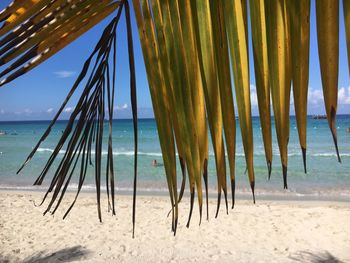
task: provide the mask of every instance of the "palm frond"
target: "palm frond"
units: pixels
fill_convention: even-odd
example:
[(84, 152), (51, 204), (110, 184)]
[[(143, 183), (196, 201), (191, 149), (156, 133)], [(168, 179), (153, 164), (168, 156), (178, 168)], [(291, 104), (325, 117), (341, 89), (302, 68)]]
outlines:
[[(94, 170), (97, 198), (98, 218), (102, 221), (100, 198), (101, 192), (101, 182), (102, 152), (104, 128), (104, 123), (106, 116), (105, 110), (107, 105), (109, 130), (106, 172), (106, 181), (108, 201), (108, 208), (115, 216), (115, 192), (112, 135), (112, 126), (114, 102), (116, 71), (116, 30), (124, 5), (127, 24), (127, 32), (130, 74), (130, 87), (134, 129), (134, 144), (135, 142), (133, 213), (133, 236), (135, 227), (137, 168), (137, 112), (136, 89), (136, 81), (129, 5), (125, 1), (122, 5), (118, 3), (108, 4), (106, 10), (104, 4), (95, 4), (95, 8), (85, 13), (90, 16), (89, 21), (83, 20), (78, 24), (80, 28), (72, 35), (72, 39), (77, 37), (90, 26), (104, 18), (119, 6), (117, 14), (107, 26), (91, 55), (85, 62), (82, 70), (67, 97), (47, 129), (18, 171), (18, 174), (32, 158), (41, 144), (49, 135), (53, 126), (63, 111), (69, 100), (79, 86), (86, 82), (79, 100), (72, 113), (65, 129), (58, 143), (34, 185), (41, 185), (58, 156), (59, 151), (66, 146), (66, 151), (57, 168), (41, 204), (45, 202), (50, 192), (52, 195), (44, 214), (49, 212), (54, 214), (58, 208), (70, 183), (76, 169), (79, 169), (78, 189), (74, 201), (64, 215), (64, 219), (72, 209), (83, 186), (89, 166), (94, 165)], [(43, 37), (40, 43), (45, 43), (49, 37)], [(92, 156), (92, 151), (96, 153), (93, 161)], [(96, 9), (103, 13), (96, 13)], [(63, 43), (58, 43), (59, 48)], [(66, 39), (62, 42), (70, 42)], [(110, 63), (110, 57), (112, 57), (112, 63)], [(55, 33), (51, 31), (50, 36)]]
[[(255, 185), (252, 116), (250, 95), (248, 13), (250, 18), (254, 66), (258, 103), (268, 174), (270, 179), (272, 163), (271, 99), (282, 167), (284, 188), (287, 188), (287, 178), (291, 82), (293, 85), (294, 103), (300, 144), (306, 173), (306, 143), (308, 75), (310, 32), (310, 1), (266, 0), (250, 0), (248, 9), (247, 1), (175, 0), (132, 0), (161, 148), (170, 200), (170, 212), (172, 216), (171, 230), (176, 234), (179, 215), (179, 204), (185, 192), (187, 179), (190, 196), (190, 205), (187, 228), (190, 224), (197, 190), (197, 196), (201, 223), (203, 200), (203, 181), (205, 190), (207, 213), (209, 219), (208, 194), (209, 130), (213, 146), (217, 184), (217, 200), (216, 217), (219, 213), (222, 191), (228, 213), (226, 161), (229, 165), (233, 209), (235, 202), (235, 188), (236, 122), (232, 84), (235, 88), (236, 102), (249, 182), (255, 203), (254, 189)], [(113, 155), (112, 134), (116, 71), (116, 30), (122, 11), (125, 6), (130, 76), (130, 90), (133, 119), (135, 150), (132, 223), (134, 237), (136, 216), (137, 160), (137, 114), (136, 81), (129, 1), (103, 0), (39, 0), (27, 1), (15, 0), (0, 13), (0, 87), (28, 72), (72, 42), (115, 11), (117, 12), (103, 32), (95, 48), (84, 64), (80, 74), (53, 120), (18, 171), (18, 174), (32, 158), (41, 144), (49, 135), (54, 125), (78, 87), (84, 85), (78, 102), (57, 145), (36, 181), (36, 185), (42, 184), (57, 158), (60, 150), (66, 148), (64, 156), (60, 160), (43, 201), (51, 194), (48, 206), (44, 213), (56, 212), (77, 169), (79, 173), (78, 188), (75, 198), (64, 217), (71, 211), (83, 186), (87, 172), (93, 170), (96, 185), (98, 216), (102, 219), (100, 202), (101, 188), (104, 121), (108, 119), (108, 150), (105, 173), (108, 210), (115, 214), (115, 181)], [(339, 162), (340, 158), (337, 142), (336, 125), (339, 43), (339, 0), (316, 0), (316, 11), (318, 46), (325, 107)], [(350, 53), (350, 1), (343, 1), (348, 53)], [(178, 191), (176, 150), (181, 168), (181, 185)]]
[[(2, 47), (0, 50), (0, 66), (7, 65), (7, 68), (0, 72), (0, 86), (1, 86), (28, 72), (35, 67), (46, 60), (72, 42), (86, 32), (105, 18), (118, 8), (121, 2), (106, 1), (98, 2), (90, 0), (90, 4), (84, 2), (74, 4), (63, 1), (61, 5), (48, 14), (45, 8), (42, 9), (31, 17), (18, 29), (13, 29), (1, 42)], [(4, 24), (4, 34), (8, 33), (7, 24)], [(49, 3), (46, 8), (53, 9)], [(11, 63), (12, 59), (16, 61)], [(33, 21), (38, 21), (37, 24)]]

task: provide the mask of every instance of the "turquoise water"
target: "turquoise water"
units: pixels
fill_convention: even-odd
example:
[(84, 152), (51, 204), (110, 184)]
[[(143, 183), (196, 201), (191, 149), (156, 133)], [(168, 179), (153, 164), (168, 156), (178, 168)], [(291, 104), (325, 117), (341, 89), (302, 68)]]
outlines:
[[(302, 157), (298, 139), (295, 118), (291, 116), (289, 151), (288, 184), (289, 188), (286, 192), (301, 195), (316, 195), (329, 194), (350, 196), (350, 134), (345, 130), (350, 127), (350, 115), (337, 116), (339, 149), (341, 154), (342, 162), (338, 164), (331, 135), (326, 120), (314, 120), (310, 117), (308, 121), (308, 136), (307, 163), (308, 173), (304, 175)], [(38, 188), (31, 185), (41, 171), (53, 150), (65, 127), (66, 121), (59, 121), (54, 127), (51, 134), (41, 146), (32, 160), (19, 175), (15, 175), (17, 170), (45, 130), (49, 123), (48, 121), (32, 121), (30, 122), (0, 122), (0, 130), (7, 133), (0, 136), (0, 188)], [(164, 166), (152, 167), (151, 162), (155, 159), (161, 164), (163, 163), (158, 138), (155, 121), (151, 119), (141, 119), (139, 123), (139, 139), (138, 188), (146, 191), (157, 192), (166, 190)], [(113, 144), (114, 164), (118, 191), (131, 189), (133, 177), (133, 133), (131, 120), (113, 120)], [(267, 181), (267, 171), (261, 134), (259, 118), (253, 117), (255, 158), (256, 190), (258, 194), (272, 194), (284, 192), (278, 148), (274, 132), (273, 137), (274, 156), (271, 180)], [(237, 134), (237, 154), (236, 158), (237, 192), (245, 193), (250, 191), (247, 177), (244, 173), (245, 165), (241, 136), (238, 129)], [(212, 147), (209, 148), (209, 175), (210, 187), (213, 191), (216, 187), (215, 165)], [(88, 173), (84, 189), (93, 189), (94, 176), (93, 167)], [(105, 148), (103, 154), (105, 164), (106, 152)], [(54, 169), (51, 169), (49, 176), (53, 175)], [(44, 184), (48, 184), (50, 180), (45, 180)], [(72, 188), (76, 187), (73, 181)], [(107, 139), (107, 132), (104, 138)], [(60, 154), (64, 153), (63, 149)]]

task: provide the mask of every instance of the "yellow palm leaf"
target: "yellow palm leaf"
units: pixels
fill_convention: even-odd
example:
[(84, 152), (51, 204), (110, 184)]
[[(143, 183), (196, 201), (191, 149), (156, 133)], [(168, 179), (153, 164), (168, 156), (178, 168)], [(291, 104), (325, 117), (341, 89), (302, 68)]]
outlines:
[(347, 50), (348, 56), (348, 63), (349, 73), (350, 71), (350, 1), (344, 0), (343, 3), (344, 21), (346, 33)]
[(244, 10), (241, 1), (223, 1), (224, 5), (225, 14), (224, 14), (230, 48), (231, 59), (233, 72), (236, 95), (236, 99), (243, 144), (249, 180), (253, 196), (254, 201), (255, 203), (254, 191), (255, 181), (253, 161), (253, 136), (251, 112), (250, 92), (249, 69), (249, 65), (246, 32), (246, 26)]
[(265, 151), (265, 156), (267, 164), (269, 177), (270, 179), (272, 162), (272, 142), (271, 123), (270, 100), (269, 68), (266, 29), (265, 7), (264, 0), (250, 0), (250, 14), (252, 33), (253, 53), (257, 95), (260, 119), (261, 126)]
[(221, 189), (221, 178), (226, 175), (225, 152), (222, 135), (223, 126), (222, 121), (221, 106), (220, 93), (218, 87), (219, 83), (217, 78), (218, 72), (216, 64), (214, 44), (214, 34), (212, 24), (210, 8), (208, 0), (198, 0), (196, 3), (196, 10), (191, 10), (195, 13), (193, 16), (197, 21), (195, 24), (196, 35), (199, 42), (198, 47), (200, 66), (202, 77), (202, 81), (205, 98), (207, 115), (214, 151), (217, 175), (218, 189), (218, 208), (219, 208)]
[(318, 41), (319, 58), (320, 62), (322, 83), (326, 112), (329, 126), (332, 134), (339, 162), (341, 162), (337, 142), (336, 119), (338, 92), (338, 76), (339, 44), (339, 0), (317, 0), (316, 5), (317, 33)]
[[(172, 228), (176, 233), (176, 227), (178, 215), (176, 184), (174, 180), (176, 177), (176, 169), (175, 146), (172, 131), (172, 126), (168, 115), (169, 105), (167, 105), (167, 101), (161, 98), (166, 96), (165, 84), (163, 76), (160, 56), (155, 35), (154, 26), (151, 17), (150, 9), (147, 1), (142, 1), (142, 10), (138, 1), (133, 1), (133, 4), (138, 25), (140, 39), (143, 52), (146, 69), (148, 73), (149, 85), (154, 111), (157, 121), (157, 126), (159, 129), (159, 136), (163, 157), (168, 186), (172, 208), (175, 207), (175, 213), (173, 212)], [(155, 67), (153, 62), (157, 62)]]
[(284, 188), (287, 188), (288, 143), (289, 139), (289, 105), (290, 101), (291, 67), (290, 41), (289, 34), (289, 23), (287, 9), (287, 0), (265, 0), (266, 11), (267, 31), (267, 35), (269, 67), (269, 77), (270, 81), (275, 122), (278, 143), (283, 171)]
[(302, 1), (289, 1), (289, 12), (291, 21), (290, 25), (291, 29), (291, 40), (292, 62), (292, 73), (294, 102), (294, 106), (299, 136), (299, 140), (303, 155), (304, 171), (306, 174), (306, 141), (307, 119), (307, 98), (308, 92), (309, 70), (309, 54), (310, 32), (310, 0), (306, 0)]
[[(236, 137), (235, 116), (230, 73), (230, 67), (228, 51), (228, 47), (224, 17), (223, 7), (221, 1), (210, 1), (211, 13), (211, 17), (213, 29), (214, 43), (214, 48), (216, 57), (218, 77), (220, 95), (224, 132), (229, 163), (232, 194), (232, 208), (234, 205), (235, 183), (235, 143)], [(228, 209), (227, 198), (226, 173), (220, 175), (222, 188), (224, 194), (226, 205), (226, 210)], [(216, 215), (218, 215), (218, 209)]]

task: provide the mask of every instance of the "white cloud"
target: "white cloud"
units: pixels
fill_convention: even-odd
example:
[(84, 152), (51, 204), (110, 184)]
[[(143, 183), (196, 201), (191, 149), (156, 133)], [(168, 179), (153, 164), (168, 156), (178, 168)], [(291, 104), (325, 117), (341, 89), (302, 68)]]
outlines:
[[(309, 104), (314, 105), (319, 105), (319, 104), (323, 105), (324, 103), (323, 90), (321, 89), (315, 89), (309, 88), (308, 96), (308, 100)], [(346, 88), (342, 87), (338, 89), (338, 104), (343, 105), (345, 105), (350, 104), (350, 87)]]
[(256, 86), (254, 85), (250, 85), (250, 92), (251, 106), (254, 107), (258, 105), (257, 96), (256, 90)]
[(24, 114), (30, 115), (32, 112), (33, 111), (29, 109), (25, 109), (24, 112)]
[(308, 103), (312, 105), (320, 105), (318, 104), (323, 103), (323, 91), (320, 89), (314, 89), (310, 87), (309, 86), (308, 95)]
[(5, 112), (2, 108), (0, 111), (0, 114), (5, 114)]
[(48, 113), (52, 113), (54, 109), (53, 108), (49, 108), (49, 110), (48, 108), (46, 112)]
[[(323, 89), (315, 89), (309, 86), (308, 93), (308, 114), (324, 114), (324, 104)], [(350, 86), (348, 87), (342, 87), (338, 89), (338, 107), (339, 113), (344, 114), (344, 113), (348, 114), (349, 112), (348, 108), (350, 104)], [(258, 104), (256, 88), (255, 84), (250, 84), (250, 95), (252, 110), (252, 114), (258, 114), (258, 107), (257, 109)], [(291, 108), (290, 109), (291, 114), (295, 113), (294, 112), (294, 101), (293, 90), (291, 90), (290, 99), (290, 104)]]
[(341, 104), (350, 104), (350, 85), (347, 89), (343, 87), (339, 89), (338, 94), (338, 103)]
[(64, 70), (60, 71), (57, 71), (53, 73), (57, 76), (55, 77), (62, 78), (68, 78), (73, 76), (73, 74), (74, 76), (76, 72), (75, 71), (71, 71)]
[(66, 107), (63, 111), (67, 113), (69, 113), (73, 111), (73, 107)]
[(125, 102), (123, 105), (119, 106), (118, 105), (114, 107), (114, 110), (124, 110), (128, 109), (128, 106)]

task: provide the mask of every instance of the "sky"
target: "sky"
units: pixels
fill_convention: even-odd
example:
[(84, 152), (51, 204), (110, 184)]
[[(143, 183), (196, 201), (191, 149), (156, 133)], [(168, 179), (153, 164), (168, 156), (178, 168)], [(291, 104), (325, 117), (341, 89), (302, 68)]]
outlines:
[[(77, 40), (25, 75), (0, 88), (0, 121), (19, 120), (51, 120), (60, 106), (78, 75), (83, 64), (94, 48), (104, 28), (112, 17), (108, 17), (103, 21)], [(131, 118), (128, 59), (125, 19), (123, 15), (117, 29), (117, 74), (114, 117), (119, 118)], [(318, 54), (315, 9), (315, 1), (313, 0), (311, 8), (310, 25), (310, 56), (309, 79), (308, 114), (325, 114), (323, 100), (322, 87)], [(137, 80), (138, 113), (140, 118), (153, 118), (152, 106), (139, 38), (134, 14), (131, 7), (132, 15), (131, 14), (132, 23)], [(338, 114), (350, 114), (350, 84), (342, 4), (341, 2), (339, 11), (340, 17), (339, 40), (340, 46), (339, 55)], [(258, 115), (251, 39), (249, 39), (249, 55), (252, 111), (253, 115)], [(81, 92), (81, 88), (67, 105), (62, 115), (61, 119), (67, 119), (72, 111)], [(1, 0), (0, 9), (5, 7), (12, 1), (8, 0)], [(294, 114), (293, 102), (291, 99), (291, 114)]]

